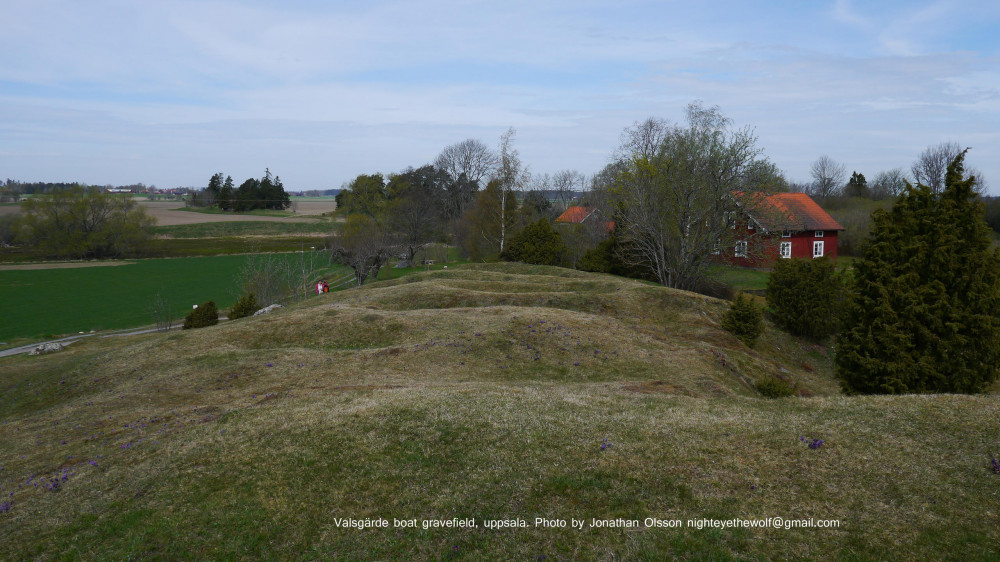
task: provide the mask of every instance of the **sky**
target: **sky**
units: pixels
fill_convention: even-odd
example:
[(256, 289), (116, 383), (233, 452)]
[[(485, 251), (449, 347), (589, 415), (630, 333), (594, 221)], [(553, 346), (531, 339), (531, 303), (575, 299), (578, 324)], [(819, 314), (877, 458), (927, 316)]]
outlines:
[(993, 194), (1000, 194), (1000, 9), (991, 1), (747, 1), (521, 0), (490, 1), (456, 0), (387, 1), (111, 0), (0, 0), (5, 30), (0, 36), (0, 179), (122, 185), (140, 182), (161, 187), (204, 186), (216, 171), (232, 175), (237, 184), (270, 168), (290, 191), (337, 188), (362, 173), (391, 173), (433, 162), (444, 147), (472, 137), (495, 147), (508, 128), (516, 129), (514, 147), (535, 175), (570, 169), (592, 176), (610, 161), (625, 128), (652, 116), (683, 124), (686, 106), (695, 101), (718, 107), (737, 127), (752, 126), (765, 153), (793, 182), (810, 181), (810, 165), (823, 154), (870, 179), (880, 170), (908, 168), (924, 149), (950, 140), (972, 148), (966, 162), (982, 172)]

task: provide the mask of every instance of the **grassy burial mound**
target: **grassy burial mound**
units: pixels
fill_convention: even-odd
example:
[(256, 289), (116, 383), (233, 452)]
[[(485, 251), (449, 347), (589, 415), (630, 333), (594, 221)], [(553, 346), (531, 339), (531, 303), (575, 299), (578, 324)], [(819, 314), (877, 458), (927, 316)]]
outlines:
[[(1000, 476), (991, 472), (990, 457), (998, 455), (998, 396), (843, 397), (833, 379), (827, 350), (769, 329), (751, 350), (719, 327), (725, 302), (628, 280), (561, 269), (500, 264), (429, 272), (315, 298), (272, 314), (185, 332), (79, 342), (54, 355), (0, 359), (0, 534), (8, 557), (163, 558), (292, 558), (623, 559), (702, 558), (915, 558), (944, 553), (957, 558), (998, 557)], [(766, 400), (755, 387), (764, 379), (781, 381), (796, 389), (793, 397)], [(778, 517), (766, 528), (714, 527)], [(800, 521), (837, 520), (835, 528), (791, 527)]]

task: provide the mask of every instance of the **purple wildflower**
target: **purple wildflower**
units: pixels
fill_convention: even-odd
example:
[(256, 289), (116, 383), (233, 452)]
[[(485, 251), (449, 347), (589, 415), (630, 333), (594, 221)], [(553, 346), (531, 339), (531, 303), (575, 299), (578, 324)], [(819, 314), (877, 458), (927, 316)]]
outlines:
[(1000, 460), (996, 459), (997, 458), (992, 458), (992, 467), (993, 473), (998, 474), (1000, 474)]
[(11, 506), (10, 502), (5, 501), (5, 502), (0, 503), (0, 513), (5, 513), (10, 511), (11, 507)]
[(274, 365), (274, 364), (269, 362), (264, 365), (267, 367), (273, 367)]

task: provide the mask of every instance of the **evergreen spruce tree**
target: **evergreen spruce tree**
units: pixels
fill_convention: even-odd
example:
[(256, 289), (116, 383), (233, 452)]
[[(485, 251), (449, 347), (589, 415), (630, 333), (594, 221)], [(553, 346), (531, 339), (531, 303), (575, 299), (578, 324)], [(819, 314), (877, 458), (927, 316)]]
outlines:
[(825, 257), (817, 259), (782, 259), (775, 263), (767, 285), (767, 301), (773, 320), (790, 333), (816, 340), (823, 340), (836, 332), (839, 313), (842, 307), (843, 291), (842, 281), (833, 262)]
[(859, 197), (870, 198), (871, 193), (865, 176), (855, 171), (844, 188), (844, 194), (849, 197)]
[(234, 184), (231, 176), (227, 175), (219, 194), (218, 206), (223, 210), (232, 210), (233, 205), (232, 201), (234, 194)]
[(222, 173), (216, 173), (211, 177), (208, 185), (204, 193), (206, 205), (215, 205), (218, 201), (223, 184)]
[(743, 293), (739, 293), (730, 303), (729, 307), (723, 316), (721, 326), (736, 336), (749, 347), (753, 346), (756, 341), (764, 332), (763, 310), (750, 298), (746, 297)]
[(992, 248), (983, 208), (974, 191), (975, 178), (962, 179), (964, 151), (949, 165), (944, 192), (936, 193), (928, 186), (909, 187), (889, 212), (880, 211), (873, 214), (873, 226), (861, 259), (857, 260), (844, 326), (837, 340), (836, 369), (847, 392), (875, 393), (979, 392), (997, 378), (1000, 359), (1000, 252)]

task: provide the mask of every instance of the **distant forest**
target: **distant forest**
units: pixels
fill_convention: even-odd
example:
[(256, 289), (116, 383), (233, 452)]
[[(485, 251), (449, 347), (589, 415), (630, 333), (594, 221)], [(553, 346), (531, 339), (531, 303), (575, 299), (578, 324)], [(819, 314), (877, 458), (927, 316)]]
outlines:
[[(17, 194), (21, 195), (48, 194), (75, 188), (109, 189), (126, 190), (137, 192), (146, 192), (150, 190), (157, 189), (155, 185), (146, 185), (140, 182), (135, 184), (115, 186), (110, 184), (104, 185), (92, 185), (80, 182), (23, 182), (7, 178), (7, 180), (0, 180), (0, 191), (4, 195), (12, 195)], [(333, 197), (340, 193), (341, 189), (335, 189), (294, 191), (289, 193), (293, 195), (316, 197), (326, 196)], [(179, 187), (168, 189), (171, 191), (184, 188), (190, 192), (204, 191), (205, 187)]]
[(91, 185), (79, 182), (23, 182), (7, 178), (6, 181), (0, 182), (0, 186), (5, 192), (28, 195), (37, 194), (45, 194), (52, 193), (74, 188), (107, 189), (105, 188), (128, 190), (132, 190), (138, 192), (144, 192), (150, 189), (156, 189), (155, 185), (147, 186), (141, 182), (136, 184), (118, 186), (106, 185)]

